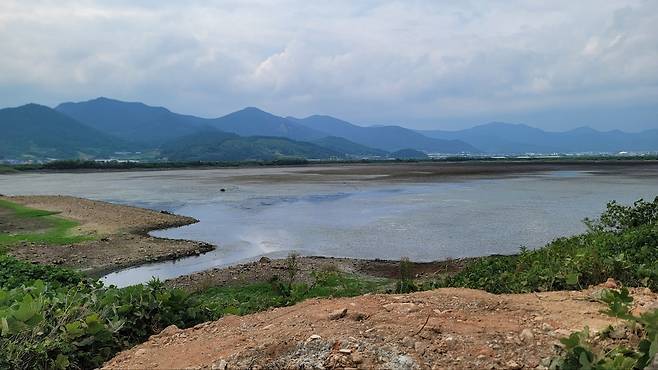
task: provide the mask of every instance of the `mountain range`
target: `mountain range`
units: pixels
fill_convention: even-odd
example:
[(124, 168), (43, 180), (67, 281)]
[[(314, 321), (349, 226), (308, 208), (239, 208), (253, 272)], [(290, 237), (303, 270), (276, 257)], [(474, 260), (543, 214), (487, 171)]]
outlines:
[(457, 131), (444, 131), (440, 130), (418, 131), (425, 136), (447, 140), (461, 140), (470, 144), (489, 154), (549, 153), (596, 152), (603, 152), (614, 153), (624, 151), (658, 151), (658, 129), (648, 130), (638, 133), (629, 133), (618, 130), (602, 132), (588, 127), (582, 127), (563, 132), (549, 132), (522, 124), (513, 124), (498, 122), (493, 122), (471, 128)]
[(43, 158), (90, 158), (106, 155), (119, 150), (131, 150), (131, 144), (83, 124), (68, 116), (45, 106), (34, 104), (28, 104), (20, 107), (0, 109), (0, 157), (15, 158), (25, 156)]
[(524, 125), (495, 122), (457, 131), (434, 130), (418, 131), (394, 125), (361, 126), (326, 115), (314, 115), (303, 118), (277, 116), (253, 107), (249, 107), (218, 118), (205, 118), (175, 113), (163, 107), (154, 107), (138, 102), (125, 102), (102, 97), (88, 101), (63, 103), (52, 109), (41, 105), (31, 104), (15, 108), (0, 109), (0, 158), (94, 158), (111, 155), (118, 151), (138, 151), (155, 153), (156, 158), (181, 161), (190, 160), (236, 161), (243, 160), (269, 160), (285, 157), (298, 157), (318, 159), (337, 158), (407, 157), (421, 158), (423, 153), (466, 154), (566, 153), (581, 152), (658, 151), (658, 129), (637, 133), (628, 133), (617, 130), (604, 132), (585, 127), (563, 132), (550, 132)]

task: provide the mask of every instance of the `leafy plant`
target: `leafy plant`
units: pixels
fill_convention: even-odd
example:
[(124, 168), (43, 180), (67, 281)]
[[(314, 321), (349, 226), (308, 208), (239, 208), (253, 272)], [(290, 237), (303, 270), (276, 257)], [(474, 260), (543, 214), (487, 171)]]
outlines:
[(609, 290), (604, 292), (602, 300), (607, 303), (608, 309), (603, 312), (611, 316), (624, 319), (627, 326), (636, 328), (640, 336), (640, 340), (635, 348), (627, 348), (623, 346), (617, 346), (605, 349), (593, 347), (588, 327), (582, 331), (572, 333), (569, 337), (559, 340), (564, 345), (562, 355), (553, 359), (550, 368), (563, 370), (578, 369), (609, 370), (622, 370), (643, 369), (648, 367), (656, 357), (658, 350), (658, 310), (647, 312), (639, 316), (632, 315), (629, 310), (632, 298), (625, 287), (618, 291)]

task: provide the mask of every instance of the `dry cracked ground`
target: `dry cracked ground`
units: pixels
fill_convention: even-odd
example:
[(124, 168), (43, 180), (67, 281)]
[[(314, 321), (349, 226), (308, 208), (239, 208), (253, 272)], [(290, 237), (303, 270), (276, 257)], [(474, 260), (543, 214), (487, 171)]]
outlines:
[[(595, 299), (604, 287), (592, 287), (583, 291), (506, 295), (496, 295), (476, 290), (449, 288), (403, 295), (369, 295), (340, 299), (314, 299), (292, 306), (240, 317), (230, 316), (185, 330), (169, 327), (143, 344), (119, 354), (105, 365), (105, 369), (161, 369), (184, 368), (219, 369), (323, 369), (343, 368), (374, 369), (543, 369), (555, 353), (558, 339), (587, 325), (595, 332), (612, 325), (618, 328), (621, 323), (599, 312), (605, 307)], [(632, 289), (635, 312), (658, 307), (657, 295), (645, 289)]]

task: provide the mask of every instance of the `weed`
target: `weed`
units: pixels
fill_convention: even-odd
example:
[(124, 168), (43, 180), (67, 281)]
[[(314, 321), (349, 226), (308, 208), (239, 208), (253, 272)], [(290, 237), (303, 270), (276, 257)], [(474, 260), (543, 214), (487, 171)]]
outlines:
[(413, 264), (408, 257), (401, 257), (399, 264), (399, 277), (396, 286), (395, 293), (406, 293), (413, 292), (419, 290), (413, 279)]

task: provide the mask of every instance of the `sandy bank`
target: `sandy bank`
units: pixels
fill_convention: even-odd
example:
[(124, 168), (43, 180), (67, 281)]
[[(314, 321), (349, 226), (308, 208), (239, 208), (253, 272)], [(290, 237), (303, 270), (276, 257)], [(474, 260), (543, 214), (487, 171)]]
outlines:
[(149, 262), (179, 258), (184, 256), (195, 255), (213, 249), (212, 245), (199, 242), (156, 238), (148, 236), (148, 231), (191, 224), (198, 221), (192, 218), (133, 207), (66, 196), (15, 196), (0, 198), (32, 208), (58, 212), (60, 216), (81, 223), (74, 232), (93, 236), (94, 240), (68, 245), (58, 246), (38, 245), (26, 243), (12, 247), (9, 253), (19, 258), (39, 263), (60, 265), (81, 270), (93, 275), (98, 275), (123, 268)]

